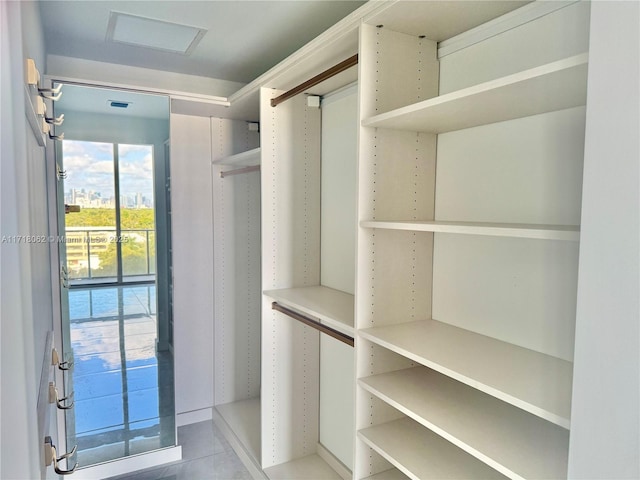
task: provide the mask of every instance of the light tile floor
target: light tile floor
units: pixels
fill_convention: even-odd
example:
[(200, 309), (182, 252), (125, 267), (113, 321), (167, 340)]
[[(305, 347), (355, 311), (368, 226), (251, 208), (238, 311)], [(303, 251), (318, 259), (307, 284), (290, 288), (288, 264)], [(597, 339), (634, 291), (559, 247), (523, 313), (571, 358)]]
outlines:
[(166, 465), (148, 469), (126, 475), (114, 477), (107, 480), (251, 480), (251, 476), (223, 436), (211, 421), (184, 426), (178, 428), (178, 442), (182, 447), (183, 460)]
[(73, 384), (75, 407), (66, 411), (68, 442), (78, 446), (77, 460), (81, 466), (88, 466), (121, 457), (175, 445), (175, 426), (173, 380), (173, 361), (169, 352), (156, 352), (157, 330), (155, 308), (155, 284), (147, 285), (74, 288), (69, 293), (71, 347), (74, 353), (74, 367), (65, 378)]

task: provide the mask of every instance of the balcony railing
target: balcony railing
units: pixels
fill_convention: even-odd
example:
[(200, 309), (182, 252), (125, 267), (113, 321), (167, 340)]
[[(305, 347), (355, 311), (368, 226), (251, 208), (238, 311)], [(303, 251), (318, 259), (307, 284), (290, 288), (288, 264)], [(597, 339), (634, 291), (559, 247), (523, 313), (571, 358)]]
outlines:
[(66, 230), (66, 244), (67, 266), (71, 280), (88, 280), (112, 278), (117, 277), (118, 262), (117, 243), (121, 244), (122, 266), (122, 277), (155, 276), (156, 264), (155, 229), (133, 229), (121, 230), (119, 238), (115, 228), (69, 227)]

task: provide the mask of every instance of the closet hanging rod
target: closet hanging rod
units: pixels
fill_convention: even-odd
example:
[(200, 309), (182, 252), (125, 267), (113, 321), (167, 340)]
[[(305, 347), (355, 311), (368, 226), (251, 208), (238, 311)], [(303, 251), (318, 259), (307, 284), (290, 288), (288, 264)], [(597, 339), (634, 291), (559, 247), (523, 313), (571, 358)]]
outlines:
[(260, 170), (260, 166), (258, 165), (254, 165), (256, 166), (250, 166), (242, 168), (226, 171), (224, 171), (220, 172), (220, 177), (223, 178), (227, 176), (229, 176), (246, 173)]
[(276, 302), (272, 302), (272, 309), (280, 312), (311, 327), (336, 339), (344, 343), (353, 347), (354, 345), (354, 338), (319, 322), (281, 305)]
[(358, 54), (356, 54), (351, 57), (339, 63), (295, 87), (287, 91), (278, 97), (271, 99), (271, 106), (274, 107), (290, 98), (295, 96), (316, 85), (332, 77), (353, 66), (358, 64)]

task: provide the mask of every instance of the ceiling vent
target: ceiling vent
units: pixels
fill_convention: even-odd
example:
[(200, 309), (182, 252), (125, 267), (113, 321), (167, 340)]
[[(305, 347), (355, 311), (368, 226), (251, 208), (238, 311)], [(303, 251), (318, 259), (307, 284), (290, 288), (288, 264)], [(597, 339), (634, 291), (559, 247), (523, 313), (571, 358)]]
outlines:
[(186, 55), (190, 54), (206, 33), (206, 29), (158, 20), (150, 18), (111, 11), (106, 36), (106, 41), (148, 48)]
[(109, 105), (114, 108), (119, 108), (126, 109), (132, 102), (121, 101), (113, 100), (108, 100)]

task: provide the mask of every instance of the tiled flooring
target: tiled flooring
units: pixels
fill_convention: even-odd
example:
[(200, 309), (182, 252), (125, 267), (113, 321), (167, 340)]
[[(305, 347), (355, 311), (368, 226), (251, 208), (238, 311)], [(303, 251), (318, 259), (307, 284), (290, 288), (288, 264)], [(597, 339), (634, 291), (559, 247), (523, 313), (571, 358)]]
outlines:
[(155, 285), (150, 285), (72, 289), (69, 294), (70, 312), (70, 334), (75, 364), (67, 379), (72, 379), (75, 404), (73, 409), (67, 411), (67, 431), (70, 445), (78, 444), (78, 461), (81, 466), (88, 466), (126, 456), (175, 445), (175, 428), (173, 378), (173, 361), (170, 352), (156, 352), (157, 331), (155, 309)]
[(228, 443), (211, 421), (184, 426), (178, 428), (178, 440), (183, 449), (183, 460), (164, 466), (145, 470), (128, 475), (113, 477), (108, 480), (248, 480), (252, 478)]

